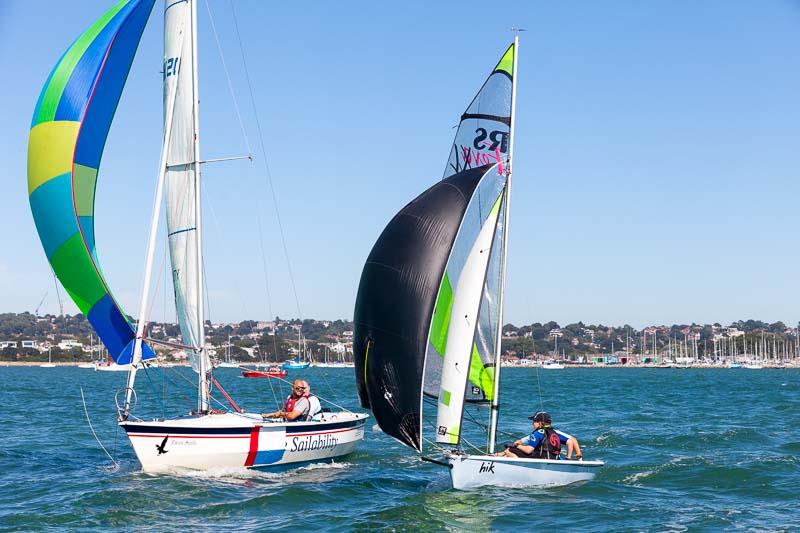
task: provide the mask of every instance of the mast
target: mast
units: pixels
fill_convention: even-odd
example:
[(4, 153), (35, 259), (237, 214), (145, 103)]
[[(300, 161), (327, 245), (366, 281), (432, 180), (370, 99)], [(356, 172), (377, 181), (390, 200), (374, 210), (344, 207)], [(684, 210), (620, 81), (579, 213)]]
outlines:
[(498, 319), (495, 352), (493, 389), (491, 404), (490, 422), (488, 440), (488, 453), (494, 453), (499, 410), (500, 373), (504, 298), (507, 258), (511, 189), (511, 180), (513, 168), (513, 159), (514, 135), (517, 82), (517, 63), (519, 44), (518, 34), (514, 39), (514, 58), (512, 74), (511, 111), (511, 120), (509, 132), (509, 145), (507, 171), (508, 172), (506, 186), (504, 208), (504, 219), (502, 254), (500, 272), (500, 286), (498, 306)]
[(200, 176), (199, 121), (198, 51), (197, 40), (197, 12), (195, 0), (190, 0), (191, 12), (191, 18), (192, 72), (193, 139), (194, 148), (193, 152), (194, 158), (193, 162), (195, 201), (195, 213), (196, 229), (195, 233), (196, 246), (198, 306), (197, 310), (198, 330), (198, 344), (196, 348), (199, 352), (198, 411), (207, 412), (209, 407), (208, 375), (210, 371), (207, 358), (204, 353), (205, 349), (204, 318), (204, 299), (202, 247), (201, 187)]

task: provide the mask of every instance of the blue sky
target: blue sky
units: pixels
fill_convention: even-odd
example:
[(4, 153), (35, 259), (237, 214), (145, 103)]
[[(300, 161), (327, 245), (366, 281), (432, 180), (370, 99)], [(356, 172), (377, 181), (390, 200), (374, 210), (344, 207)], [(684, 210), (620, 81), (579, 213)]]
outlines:
[[(507, 293), (506, 320), (518, 325), (545, 320), (610, 324), (723, 323), (750, 318), (795, 324), (800, 318), (800, 212), (800, 2), (785, 0), (746, 1), (470, 2), (276, 2), (236, 0), (235, 7), (257, 106), (251, 106), (229, 0), (209, 0), (255, 162), (208, 165), (204, 170), (205, 252), (212, 321), (272, 317), (351, 318), (362, 265), (378, 235), (397, 209), (441, 177), (457, 119), (513, 36), (510, 27), (525, 28), (520, 49), (516, 140)], [(110, 5), (113, 1), (37, 2), (2, 0), (0, 4), (0, 66), (6, 74), (0, 92), (5, 117), (0, 132), (0, 208), (5, 226), (0, 243), (0, 299), (3, 311), (32, 311), (47, 290), (42, 312), (59, 312), (52, 279), (30, 215), (26, 186), (27, 135), (35, 102), (45, 78), (65, 47)], [(160, 146), (162, 5), (159, 1), (151, 17), (112, 127), (100, 171), (96, 216), (99, 257), (109, 285), (128, 313), (136, 313)], [(247, 150), (210, 26), (205, 1), (200, 2), (201, 151), (206, 158), (243, 154)], [(260, 151), (254, 115), (258, 114), (297, 290), (295, 302)], [(175, 319), (163, 279), (153, 306), (154, 319)], [(262, 227), (270, 298), (267, 294), (258, 227)], [(166, 247), (161, 245), (155, 261), (161, 267)], [(67, 313), (76, 310), (62, 291)]]

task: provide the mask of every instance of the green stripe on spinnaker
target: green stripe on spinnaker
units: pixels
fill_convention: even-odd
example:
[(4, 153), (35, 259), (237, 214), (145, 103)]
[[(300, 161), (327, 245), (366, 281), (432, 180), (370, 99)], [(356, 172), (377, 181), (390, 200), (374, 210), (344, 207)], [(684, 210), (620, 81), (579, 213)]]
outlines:
[(73, 185), (74, 189), (73, 193), (74, 197), (76, 215), (80, 217), (93, 216), (94, 212), (94, 198), (97, 176), (97, 169), (75, 163), (73, 166)]
[(443, 356), (446, 348), (449, 325), (453, 302), (453, 290), (447, 272), (445, 272), (439, 289), (432, 319), (432, 324), (430, 338), (431, 343), (439, 355)]
[(79, 37), (62, 58), (56, 67), (45, 91), (36, 114), (34, 125), (54, 119), (63, 92), (76, 66), (86, 51), (110, 20), (127, 4), (129, 0), (121, 0), (117, 5), (107, 12)]
[(95, 303), (108, 293), (99, 276), (86, 275), (88, 271), (94, 272), (94, 266), (82, 238), (81, 233), (76, 233), (55, 251), (52, 256), (50, 262), (60, 281), (82, 313), (86, 316)]

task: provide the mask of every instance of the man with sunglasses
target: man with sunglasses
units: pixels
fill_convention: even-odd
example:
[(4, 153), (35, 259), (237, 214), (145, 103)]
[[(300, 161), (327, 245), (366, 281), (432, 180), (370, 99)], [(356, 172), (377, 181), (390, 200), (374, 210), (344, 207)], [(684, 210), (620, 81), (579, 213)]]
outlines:
[(300, 421), (305, 420), (309, 412), (310, 406), (308, 398), (308, 387), (303, 380), (296, 379), (293, 384), (291, 393), (287, 398), (282, 409), (271, 413), (263, 413), (262, 418), (281, 418), (287, 421)]

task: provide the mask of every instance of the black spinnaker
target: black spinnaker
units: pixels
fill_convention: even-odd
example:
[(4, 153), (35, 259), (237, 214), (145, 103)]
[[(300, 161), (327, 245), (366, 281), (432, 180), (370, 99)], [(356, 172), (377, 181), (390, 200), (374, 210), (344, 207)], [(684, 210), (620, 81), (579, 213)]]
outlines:
[(435, 184), (408, 204), (391, 220), (378, 239), (367, 259), (361, 277), (354, 314), (354, 353), (358, 394), (362, 406), (371, 409), (380, 427), (384, 432), (419, 451), (421, 447), (421, 401), (424, 366), (431, 320), (440, 284), (464, 214), (474, 193), (490, 164), (458, 173)]

